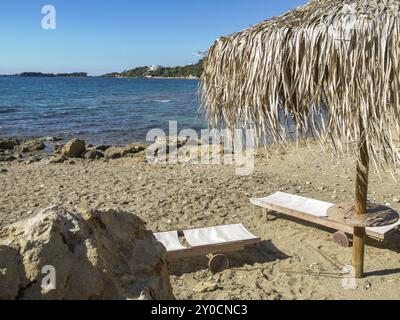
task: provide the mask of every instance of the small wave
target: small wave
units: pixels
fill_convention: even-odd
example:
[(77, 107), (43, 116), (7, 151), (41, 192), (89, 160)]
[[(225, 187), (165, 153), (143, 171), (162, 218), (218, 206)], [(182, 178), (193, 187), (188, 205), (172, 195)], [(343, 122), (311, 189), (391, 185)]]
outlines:
[(15, 108), (0, 108), (0, 114), (4, 114), (16, 112), (19, 110)]
[(172, 99), (152, 98), (133, 98), (129, 99), (110, 99), (102, 100), (99, 104), (103, 106), (106, 105), (119, 105), (134, 104), (138, 104), (159, 103), (170, 103)]

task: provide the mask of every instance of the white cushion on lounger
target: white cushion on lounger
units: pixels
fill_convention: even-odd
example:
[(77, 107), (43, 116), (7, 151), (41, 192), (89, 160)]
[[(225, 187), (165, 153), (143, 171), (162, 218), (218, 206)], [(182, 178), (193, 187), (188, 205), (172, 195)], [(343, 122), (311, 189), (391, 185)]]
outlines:
[(249, 232), (242, 224), (236, 224), (232, 225), (228, 225), (206, 228), (202, 228), (187, 230), (183, 231), (187, 242), (193, 247), (210, 245), (215, 244), (220, 244), (239, 241), (258, 239), (254, 235)]
[[(290, 209), (297, 212), (301, 212), (310, 215), (322, 218), (328, 218), (327, 210), (335, 204), (320, 201), (299, 196), (280, 192), (278, 192), (268, 197), (262, 198), (252, 198), (251, 203), (258, 206), (263, 207), (267, 205), (272, 205), (285, 208)], [(367, 230), (378, 234), (384, 235), (389, 232), (400, 226), (400, 220), (396, 223), (388, 226), (371, 228), (367, 228)]]
[(391, 231), (400, 226), (400, 219), (397, 223), (387, 226), (380, 227), (368, 228), (367, 227), (367, 231), (371, 231), (376, 233), (384, 235), (385, 234)]
[(283, 207), (289, 209), (318, 217), (328, 217), (327, 211), (335, 204), (316, 200), (294, 195), (289, 194), (281, 192), (278, 192), (268, 197), (262, 198), (252, 198), (250, 202), (255, 205), (263, 207), (263, 204), (268, 204)]
[(182, 250), (188, 249), (182, 245), (179, 240), (178, 233), (177, 231), (172, 231), (170, 232), (166, 232), (156, 233), (154, 234), (157, 240), (163, 244), (164, 245), (168, 252)]

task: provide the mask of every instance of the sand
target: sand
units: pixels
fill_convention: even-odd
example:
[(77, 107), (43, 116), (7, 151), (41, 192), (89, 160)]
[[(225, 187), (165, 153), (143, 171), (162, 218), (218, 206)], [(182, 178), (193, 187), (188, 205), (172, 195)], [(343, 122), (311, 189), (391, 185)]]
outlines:
[[(349, 287), (341, 271), (341, 265), (351, 265), (352, 250), (339, 247), (331, 241), (332, 230), (318, 228), (281, 217), (277, 217), (268, 223), (262, 223), (261, 211), (248, 202), (250, 197), (268, 195), (276, 191), (285, 191), (336, 203), (352, 200), (354, 191), (355, 166), (352, 160), (346, 157), (339, 159), (321, 151), (318, 146), (268, 155), (261, 151), (257, 153), (255, 173), (241, 178), (235, 175), (235, 167), (219, 165), (148, 165), (143, 155), (104, 162), (100, 161), (74, 160), (72, 164), (48, 164), (46, 160), (37, 163), (0, 165), (9, 171), (0, 174), (0, 227), (33, 215), (51, 204), (59, 203), (68, 208), (115, 208), (135, 213), (146, 221), (150, 229), (156, 232), (180, 228), (198, 227), (243, 222), (249, 230), (263, 239), (261, 244), (241, 253), (229, 254), (231, 268), (219, 274), (212, 275), (207, 268), (207, 259), (200, 258), (170, 263), (171, 280), (175, 296), (181, 299), (400, 299), (400, 232), (393, 235), (384, 243), (370, 240), (366, 249), (366, 278)], [(374, 172), (371, 176), (370, 195), (371, 200), (400, 209), (400, 186), (384, 171), (380, 180)], [(320, 252), (334, 259), (338, 263), (330, 263)]]

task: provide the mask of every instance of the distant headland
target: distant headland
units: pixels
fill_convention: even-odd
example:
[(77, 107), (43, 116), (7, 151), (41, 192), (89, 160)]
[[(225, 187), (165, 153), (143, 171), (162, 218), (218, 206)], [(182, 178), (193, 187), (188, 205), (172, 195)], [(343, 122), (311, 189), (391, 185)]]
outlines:
[(170, 67), (166, 67), (157, 65), (140, 67), (133, 69), (121, 72), (120, 73), (116, 72), (103, 75), (102, 77), (117, 78), (175, 78), (194, 79), (198, 79), (201, 77), (203, 70), (203, 64), (205, 59), (201, 59), (200, 61), (194, 64), (184, 66)]
[[(204, 58), (197, 62), (198, 63), (182, 66), (170, 67), (166, 67), (158, 65), (139, 67), (121, 72), (115, 72), (102, 75), (99, 77), (112, 78), (155, 78), (200, 79), (203, 71), (203, 65), (205, 60)], [(61, 73), (24, 72), (23, 72), (22, 73), (10, 75), (0, 75), (0, 77), (29, 77), (52, 78), (60, 77), (71, 78), (82, 78), (91, 77), (85, 72)]]
[(11, 75), (2, 75), (0, 76), (7, 77), (72, 77), (77, 77), (81, 78), (88, 77), (88, 74), (83, 72), (65, 73), (58, 73), (56, 74), (52, 73), (32, 72), (22, 72), (22, 73)]

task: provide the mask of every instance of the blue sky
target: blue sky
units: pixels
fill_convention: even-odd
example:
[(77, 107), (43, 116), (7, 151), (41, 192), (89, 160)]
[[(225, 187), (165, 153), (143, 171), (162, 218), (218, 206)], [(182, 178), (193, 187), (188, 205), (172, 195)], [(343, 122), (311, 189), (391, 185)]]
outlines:
[[(143, 1), (133, 0), (0, 0), (0, 32), (1, 40), (0, 63), (0, 74), (7, 74), (25, 71), (62, 72), (84, 71), (94, 75), (115, 71), (120, 71), (138, 66), (158, 64), (169, 66), (193, 63), (199, 59), (193, 53), (207, 50), (214, 40), (221, 36), (241, 30), (273, 16), (278, 15), (307, 2), (306, 0), (150, 0)], [(43, 16), (41, 12), (44, 5), (55, 5), (57, 16), (57, 30), (42, 30), (41, 23)]]

